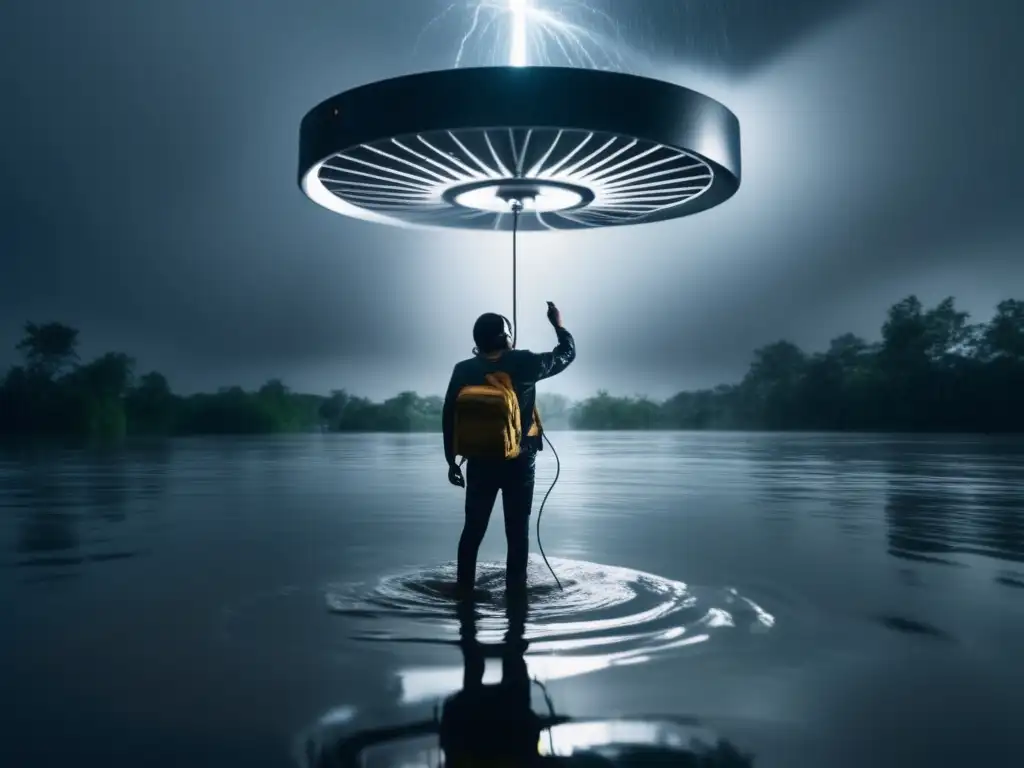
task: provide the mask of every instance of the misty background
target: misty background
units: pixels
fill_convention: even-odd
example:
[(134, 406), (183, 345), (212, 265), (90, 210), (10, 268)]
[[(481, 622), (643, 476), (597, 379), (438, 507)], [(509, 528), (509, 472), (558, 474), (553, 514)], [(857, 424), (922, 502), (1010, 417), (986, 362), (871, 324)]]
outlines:
[[(295, 390), (322, 393), (340, 387), (381, 400), (404, 390), (442, 393), (455, 360), (469, 355), (471, 322), (483, 311), (511, 312), (510, 239), (499, 234), (400, 230), (344, 219), (307, 201), (295, 184), (299, 122), (306, 111), (331, 94), (377, 79), (450, 66), (471, 19), (465, 3), (431, 23), (449, 4), (430, 0), (279, 2), (268, 0), (182, 0), (175, 2), (37, 0), (0, 7), (0, 83), (3, 107), (0, 160), (0, 365), (12, 364), (24, 322), (58, 320), (81, 329), (83, 359), (113, 348), (138, 358), (138, 370), (161, 369), (179, 392), (282, 378)], [(987, 319), (998, 300), (1019, 296), (1024, 283), (1020, 126), (1024, 97), (1014, 78), (1024, 67), (1017, 34), (1024, 9), (1009, 0), (896, 0), (766, 3), (749, 0), (626, 0), (589, 3), (609, 17), (551, 0), (546, 5), (596, 29), (629, 54), (627, 70), (690, 86), (723, 101), (741, 120), (744, 177), (737, 197), (711, 212), (673, 222), (592, 232), (526, 234), (520, 248), (520, 345), (542, 350), (556, 343), (544, 317), (545, 300), (555, 300), (578, 344), (579, 360), (547, 390), (583, 398), (598, 389), (660, 396), (741, 378), (755, 348), (783, 337), (814, 351), (845, 330), (874, 340), (887, 307), (912, 292), (929, 305), (950, 294), (977, 320)], [(504, 51), (485, 40), (467, 50), (463, 66), (498, 62)]]

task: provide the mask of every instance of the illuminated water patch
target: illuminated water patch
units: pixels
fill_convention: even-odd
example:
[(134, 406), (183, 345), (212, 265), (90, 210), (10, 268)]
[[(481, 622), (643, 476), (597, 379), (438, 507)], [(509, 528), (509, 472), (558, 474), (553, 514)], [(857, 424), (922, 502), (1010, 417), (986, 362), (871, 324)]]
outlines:
[[(570, 677), (614, 666), (645, 662), (670, 651), (706, 644), (720, 634), (762, 634), (774, 627), (775, 617), (735, 589), (698, 587), (637, 570), (566, 559), (550, 559), (565, 588), (559, 591), (539, 558), (530, 562), (529, 610), (524, 635), (529, 644), (527, 664), (532, 676), (548, 680)], [(329, 589), (326, 599), (329, 610), (356, 620), (354, 636), (360, 640), (433, 643), (457, 641), (460, 633), (452, 592), (456, 565), (446, 565), (383, 578), (375, 585), (339, 585)], [(486, 563), (479, 565), (478, 585), (490, 593), (478, 606), (477, 640), (483, 643), (500, 643), (508, 629), (504, 593), (504, 564)], [(412, 703), (456, 691), (461, 681), (460, 667), (444, 668), (404, 669), (400, 674), (404, 701)]]

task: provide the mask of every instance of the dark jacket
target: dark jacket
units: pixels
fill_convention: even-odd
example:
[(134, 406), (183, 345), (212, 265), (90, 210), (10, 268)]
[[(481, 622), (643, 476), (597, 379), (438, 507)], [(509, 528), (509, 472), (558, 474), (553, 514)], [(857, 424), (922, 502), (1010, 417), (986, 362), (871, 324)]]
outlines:
[(505, 350), (495, 361), (479, 355), (456, 364), (445, 397), (442, 419), (445, 457), (449, 465), (455, 462), (453, 441), (455, 401), (462, 387), (486, 384), (486, 374), (499, 371), (507, 373), (511, 380), (520, 405), (523, 440), (522, 448), (526, 450), (542, 450), (542, 436), (529, 437), (528, 433), (533, 423), (533, 412), (536, 400), (536, 383), (564, 371), (575, 360), (575, 346), (573, 336), (563, 328), (556, 328), (558, 343), (552, 352), (536, 353), (525, 350)]

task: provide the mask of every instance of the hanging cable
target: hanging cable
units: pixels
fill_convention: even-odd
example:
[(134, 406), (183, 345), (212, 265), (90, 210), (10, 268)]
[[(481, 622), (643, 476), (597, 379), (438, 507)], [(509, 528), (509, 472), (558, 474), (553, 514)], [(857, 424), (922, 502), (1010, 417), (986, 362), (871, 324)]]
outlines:
[(518, 326), (517, 321), (517, 236), (519, 216), (523, 208), (523, 203), (518, 200), (512, 200), (511, 205), (513, 216), (512, 241), (512, 323), (512, 344), (513, 350), (516, 346), (516, 342)]
[(555, 457), (556, 463), (556, 472), (554, 480), (545, 495), (538, 511), (536, 528), (538, 545), (539, 550), (546, 565), (560, 590), (564, 589), (548, 560), (544, 552), (541, 540), (540, 525), (544, 507), (559, 478), (560, 472), (560, 460), (556, 450), (548, 437), (544, 433), (543, 437)]
[[(512, 238), (512, 325), (512, 348), (516, 347), (517, 329), (517, 240), (519, 216), (523, 208), (523, 203), (519, 200), (513, 199), (510, 204), (513, 215)], [(556, 450), (547, 435), (543, 433), (543, 439), (551, 450), (556, 460), (556, 472), (554, 480), (545, 494), (538, 511), (536, 529), (538, 545), (543, 560), (560, 590), (565, 590), (545, 555), (541, 541), (540, 525), (544, 507), (560, 476), (560, 459)]]

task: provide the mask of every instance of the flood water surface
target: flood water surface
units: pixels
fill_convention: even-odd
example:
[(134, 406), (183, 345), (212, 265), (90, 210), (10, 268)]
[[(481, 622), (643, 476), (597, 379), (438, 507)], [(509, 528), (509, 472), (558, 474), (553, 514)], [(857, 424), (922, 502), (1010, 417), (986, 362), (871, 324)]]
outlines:
[[(481, 555), (478, 610), (457, 612), (451, 589), (463, 491), (449, 485), (437, 435), (338, 435), (174, 441), (103, 450), (0, 450), (0, 594), (6, 614), (0, 634), (0, 673), (4, 682), (0, 766), (255, 766), (302, 765), (365, 729), (433, 721), (440, 703), (463, 687), (469, 667), (466, 638), (488, 645), (505, 641), (511, 621), (521, 636), (536, 709), (578, 719), (544, 740), (557, 753), (559, 740), (595, 739), (599, 721), (623, 720), (602, 730), (650, 739), (684, 721), (734, 745), (757, 766), (1013, 765), (1024, 749), (1024, 457), (1024, 438), (668, 433), (644, 434), (554, 433), (562, 474), (542, 516), (541, 536), (554, 576), (533, 546), (528, 609), (517, 621), (505, 599), (500, 501)], [(423, 737), (413, 746), (367, 750), (368, 766), (429, 766), (437, 739)], [(555, 473), (555, 457), (547, 450), (538, 459), (537, 505)], [(485, 683), (502, 678), (500, 653), (484, 664)]]

